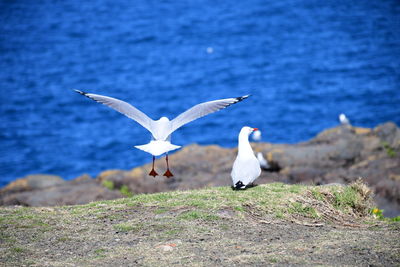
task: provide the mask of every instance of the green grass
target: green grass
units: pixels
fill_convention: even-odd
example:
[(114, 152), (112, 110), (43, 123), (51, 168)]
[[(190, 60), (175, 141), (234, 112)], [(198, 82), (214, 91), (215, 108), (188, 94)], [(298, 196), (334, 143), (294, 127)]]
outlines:
[[(123, 185), (118, 189), (120, 193), (126, 197), (132, 197), (133, 193), (130, 191), (128, 186), (127, 185)], [(102, 183), (102, 185), (110, 190), (112, 190), (116, 189), (114, 184), (113, 181), (105, 180)]]
[(275, 213), (275, 217), (279, 219), (283, 219), (285, 216), (283, 212), (281, 211), (276, 211)]
[(236, 211), (242, 212), (245, 211), (244, 207), (242, 206), (235, 206), (234, 209)]
[[(124, 198), (110, 201), (101, 201), (79, 206), (64, 208), (78, 215), (95, 213), (106, 214), (105, 207), (112, 205), (114, 210), (121, 210), (129, 208), (137, 208), (148, 207), (153, 209), (153, 213), (160, 214), (170, 211), (177, 210), (184, 208), (189, 211), (181, 213), (177, 218), (181, 220), (217, 220), (221, 218), (216, 215), (216, 211), (227, 209), (233, 210), (237, 216), (242, 217), (249, 211), (255, 210), (259, 213), (270, 214), (279, 219), (285, 219), (291, 216), (303, 216), (309, 218), (318, 218), (318, 209), (292, 201), (300, 196), (307, 197), (311, 194), (315, 200), (327, 203), (328, 201), (335, 208), (344, 212), (360, 206), (364, 202), (356, 188), (351, 186), (344, 187), (340, 186), (332, 186), (324, 187), (300, 185), (289, 185), (281, 183), (272, 183), (270, 184), (257, 186), (243, 191), (235, 191), (228, 187), (219, 187), (205, 188), (196, 190), (167, 192), (151, 194), (144, 194), (134, 195), (128, 198)], [(329, 191), (329, 196), (325, 193)], [(108, 217), (104, 215), (105, 220)]]
[(6, 216), (2, 216), (0, 221), (0, 225), (11, 225), (16, 228), (21, 228), (30, 229), (37, 228), (41, 233), (49, 231), (54, 228), (46, 222), (47, 218), (46, 219), (46, 214), (36, 212), (32, 212), (26, 208), (19, 208), (18, 209), (14, 209), (11, 213)]
[(64, 236), (57, 238), (58, 243), (59, 242), (64, 242), (72, 240), (71, 239), (71, 238), (67, 236)]
[[(272, 183), (254, 187), (241, 191), (235, 191), (228, 187), (216, 187), (185, 191), (177, 191), (152, 194), (140, 194), (120, 199), (94, 202), (83, 205), (58, 207), (54, 209), (59, 213), (65, 213), (69, 214), (68, 220), (64, 220), (62, 224), (71, 225), (76, 220), (88, 220), (95, 218), (114, 222), (113, 229), (120, 232), (142, 231), (144, 222), (134, 221), (125, 221), (126, 210), (147, 210), (153, 214), (168, 213), (156, 219), (168, 218), (175, 222), (184, 221), (224, 221), (223, 217), (218, 216), (220, 211), (229, 211), (231, 216), (243, 219), (249, 214), (257, 216), (271, 216), (278, 219), (288, 220), (292, 217), (319, 218), (319, 214), (323, 213), (319, 209), (328, 205), (344, 213), (359, 208), (366, 203), (361, 196), (360, 189), (354, 186), (323, 186), (289, 185), (281, 183)], [(31, 208), (9, 209), (6, 215), (0, 217), (0, 225), (7, 225), (11, 227), (37, 229), (40, 234), (50, 230), (57, 226), (50, 224), (46, 216), (53, 211), (44, 212)], [(368, 215), (373, 216), (370, 212), (372, 207), (366, 206)], [(171, 228), (165, 228), (160, 231), (175, 231)], [(323, 202), (323, 205), (317, 205), (314, 201)], [(301, 199), (310, 200), (305, 202)]]
[(185, 220), (195, 220), (212, 221), (219, 220), (220, 218), (219, 216), (211, 214), (205, 212), (195, 211), (190, 211), (182, 213), (178, 217), (178, 219)]
[(100, 258), (98, 259), (106, 257), (105, 252), (106, 254), (107, 250), (102, 248), (98, 249), (97, 248), (94, 252), (95, 256), (96, 254), (95, 258)]
[(114, 190), (114, 185), (113, 181), (105, 180), (102, 182), (102, 185), (110, 190)]
[(294, 202), (296, 203), (292, 203), (292, 205), (288, 208), (288, 212), (292, 214), (297, 214), (302, 215), (306, 217), (317, 218), (319, 217), (316, 211), (313, 207), (308, 206), (298, 202)]
[(393, 218), (389, 218), (389, 221), (394, 222), (400, 222), (400, 216), (397, 216)]
[(159, 208), (153, 211), (155, 212), (153, 213), (157, 214), (161, 214), (165, 213), (169, 211), (169, 209), (165, 208)]
[(372, 192), (362, 181), (362, 179), (358, 179), (358, 180), (349, 185), (350, 186), (340, 187), (333, 191), (333, 201), (331, 198), (330, 200), (335, 208), (345, 213), (355, 213), (363, 216), (367, 216), (371, 215), (370, 211), (373, 206), (372, 196)]
[(334, 206), (338, 208), (339, 209), (344, 209), (350, 207), (350, 208), (355, 207), (358, 200), (358, 198), (356, 192), (353, 188), (349, 187), (347, 187), (343, 189), (345, 190), (338, 191), (333, 193), (335, 198), (334, 201)]
[(164, 231), (164, 232), (163, 234), (167, 236), (174, 236), (183, 230), (179, 229), (172, 229), (170, 230)]
[(268, 259), (270, 260), (269, 261), (272, 263), (277, 263), (280, 261), (276, 258), (272, 257)]
[(224, 231), (228, 231), (230, 228), (230, 226), (226, 224), (222, 224), (221, 226), (220, 224), (220, 229)]
[(127, 197), (132, 197), (133, 195), (134, 194), (130, 191), (128, 186), (124, 185), (123, 185), (119, 190), (121, 194)]
[(396, 152), (393, 147), (392, 148), (388, 142), (383, 142), (382, 145), (386, 152), (389, 157), (394, 157), (396, 156)]
[(388, 217), (384, 217), (383, 212), (385, 211), (382, 209), (380, 209), (376, 207), (372, 208), (374, 209), (370, 209), (370, 214), (374, 215), (377, 218), (381, 220), (383, 220), (391, 222), (400, 222), (400, 216), (397, 216), (392, 218)]
[(22, 253), (26, 251), (26, 249), (19, 247), (12, 247), (11, 250), (16, 253)]
[(8, 234), (3, 231), (0, 231), (0, 242), (16, 243), (14, 242), (17, 241)]
[(316, 200), (323, 201), (324, 201), (324, 196), (320, 193), (322, 192), (320, 192), (316, 189), (312, 189), (311, 192), (313, 196)]
[(139, 231), (143, 228), (143, 224), (139, 223), (135, 224), (127, 223), (121, 223), (113, 226), (114, 229), (119, 232), (137, 231)]

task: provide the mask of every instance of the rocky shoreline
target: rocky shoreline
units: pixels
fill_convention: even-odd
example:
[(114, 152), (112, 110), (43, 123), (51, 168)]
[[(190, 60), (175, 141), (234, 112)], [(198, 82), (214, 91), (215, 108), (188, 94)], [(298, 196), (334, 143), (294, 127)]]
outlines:
[[(320, 185), (334, 183), (346, 184), (352, 182), (361, 177), (375, 191), (375, 200), (380, 208), (385, 210), (385, 216), (398, 216), (400, 212), (400, 130), (394, 123), (388, 122), (372, 129), (347, 126), (340, 126), (323, 131), (314, 138), (306, 142), (290, 145), (286, 144), (252, 143), (254, 151), (263, 153), (264, 157), (269, 161), (271, 168), (263, 171), (256, 183), (261, 184), (277, 181), (292, 184), (296, 183)], [(169, 180), (162, 177), (150, 178), (147, 174), (151, 167), (150, 163), (130, 170), (108, 170), (100, 173), (95, 179), (85, 174), (68, 182), (57, 175), (30, 175), (16, 180), (0, 190), (0, 205), (49, 206), (82, 204), (98, 200), (121, 198), (132, 194), (147, 193), (200, 188), (210, 186), (230, 185), (230, 171), (238, 149), (228, 149), (213, 145), (209, 146), (201, 146), (194, 144), (185, 147), (170, 156), (170, 166), (175, 176)], [(156, 168), (159, 173), (163, 173), (165, 166), (165, 158), (156, 160)]]

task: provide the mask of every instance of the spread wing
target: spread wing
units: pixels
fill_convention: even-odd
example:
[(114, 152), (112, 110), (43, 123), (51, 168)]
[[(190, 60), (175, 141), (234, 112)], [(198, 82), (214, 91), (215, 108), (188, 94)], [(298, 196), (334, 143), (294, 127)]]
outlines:
[(105, 105), (117, 111), (131, 119), (135, 120), (137, 122), (145, 128), (151, 132), (152, 132), (151, 126), (152, 120), (145, 114), (139, 110), (128, 103), (114, 98), (95, 94), (88, 93), (75, 89), (76, 92), (89, 98), (97, 102)]
[(184, 112), (171, 121), (172, 125), (171, 133), (179, 128), (184, 125), (192, 121), (212, 113), (222, 109), (239, 102), (249, 97), (249, 94), (244, 96), (235, 98), (229, 98), (206, 102), (196, 105)]

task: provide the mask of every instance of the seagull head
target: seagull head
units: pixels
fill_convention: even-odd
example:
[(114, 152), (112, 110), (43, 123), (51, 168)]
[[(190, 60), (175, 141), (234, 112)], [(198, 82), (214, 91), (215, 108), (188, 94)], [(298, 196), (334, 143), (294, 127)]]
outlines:
[(248, 136), (252, 133), (258, 130), (258, 128), (254, 128), (247, 126), (246, 126), (242, 128), (240, 134), (246, 134)]

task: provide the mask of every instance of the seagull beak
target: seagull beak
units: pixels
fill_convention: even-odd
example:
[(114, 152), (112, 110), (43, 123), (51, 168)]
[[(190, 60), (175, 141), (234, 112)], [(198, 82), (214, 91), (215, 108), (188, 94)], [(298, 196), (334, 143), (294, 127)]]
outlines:
[(258, 131), (258, 128), (253, 128), (253, 132), (256, 131)]

